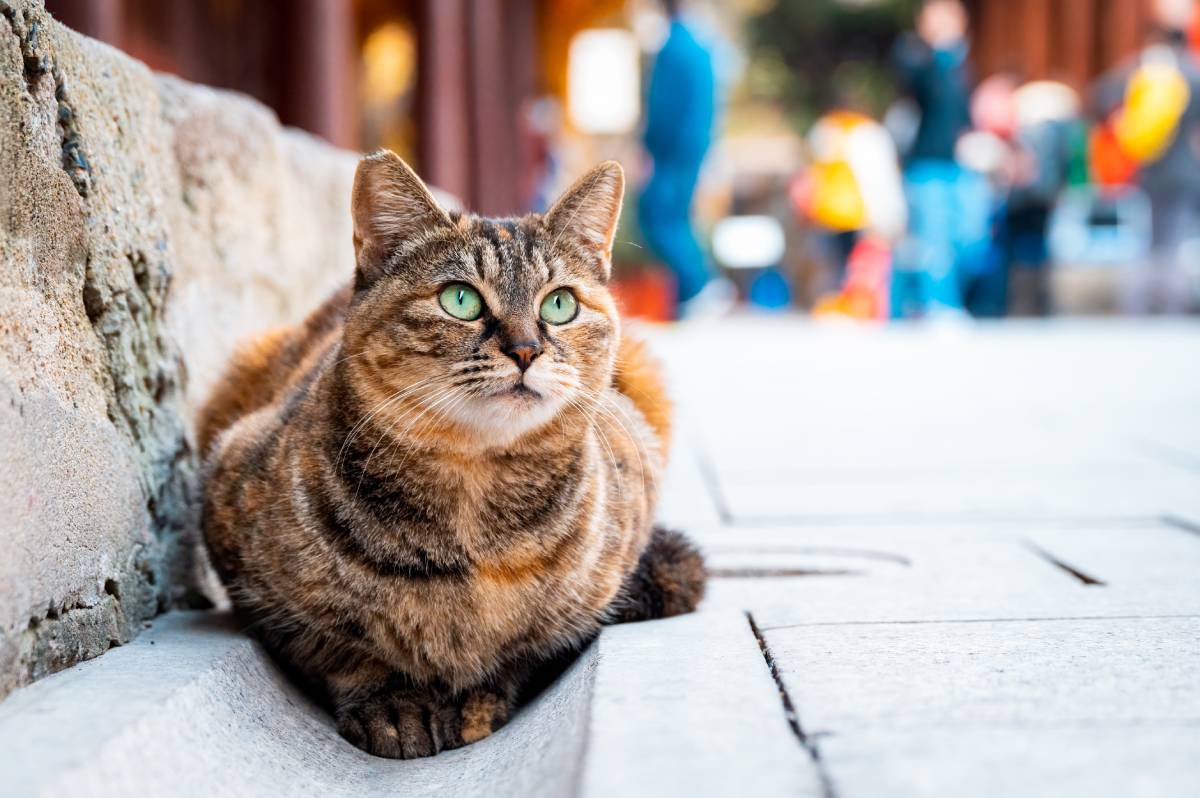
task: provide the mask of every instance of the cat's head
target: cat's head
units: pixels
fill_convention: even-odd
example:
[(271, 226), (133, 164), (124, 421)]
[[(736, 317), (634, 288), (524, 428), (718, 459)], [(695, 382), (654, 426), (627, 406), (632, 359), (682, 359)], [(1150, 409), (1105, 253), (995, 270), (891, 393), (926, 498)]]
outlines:
[(496, 220), (446, 213), (418, 177), (397, 155), (383, 150), (362, 160), (356, 175), (352, 200), (357, 269), (354, 300), (346, 323), (344, 355), (368, 401), (387, 416), (396, 414), (399, 431), (449, 423), (485, 445), (505, 445), (554, 419), (567, 408), (589, 409), (610, 381), (619, 338), (619, 319), (607, 285), (611, 271), (611, 250), (623, 195), (624, 175), (618, 163), (602, 162), (567, 191), (546, 214)]

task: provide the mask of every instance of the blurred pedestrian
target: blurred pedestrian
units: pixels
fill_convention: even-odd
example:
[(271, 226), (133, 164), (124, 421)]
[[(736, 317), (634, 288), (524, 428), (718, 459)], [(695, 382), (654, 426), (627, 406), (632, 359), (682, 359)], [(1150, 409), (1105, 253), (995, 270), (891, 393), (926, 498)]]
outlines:
[(1061, 193), (1068, 184), (1077, 153), (1073, 151), (1079, 138), (1080, 100), (1069, 86), (1055, 81), (1036, 81), (1022, 85), (1014, 94), (1017, 124), (1012, 140), (1013, 157), (1008, 176), (1009, 188), (1004, 226), (1003, 249), (1008, 276), (1009, 312), (1019, 316), (1046, 315), (1050, 309), (1048, 278), (1049, 251), (1048, 238), (1049, 219)]
[(638, 206), (639, 222), (646, 241), (672, 272), (677, 282), (680, 316), (705, 312), (705, 305), (728, 302), (724, 283), (706, 293), (714, 275), (706, 255), (697, 240), (691, 217), (691, 208), (700, 170), (711, 143), (716, 105), (716, 89), (712, 55), (680, 13), (680, 0), (663, 0), (670, 22), (668, 37), (654, 60), (649, 86), (644, 144), (653, 164), (651, 176), (643, 188)]
[(902, 86), (918, 108), (921, 117), (914, 141), (906, 156), (905, 189), (909, 206), (909, 235), (897, 253), (892, 304), (896, 315), (961, 315), (963, 306), (958, 265), (964, 241), (979, 228), (987, 235), (988, 203), (978, 201), (988, 189), (982, 175), (966, 174), (956, 161), (956, 146), (961, 135), (970, 129), (970, 101), (971, 77), (968, 59), (967, 12), (960, 0), (924, 0), (917, 14), (915, 35), (901, 36), (893, 53), (894, 66)]
[(906, 209), (898, 158), (893, 140), (884, 126), (864, 114), (845, 109), (832, 111), (822, 116), (809, 133), (810, 165), (792, 187), (792, 199), (798, 210), (816, 227), (836, 277), (837, 290), (822, 297), (814, 310), (819, 314), (834, 314), (876, 320), (889, 316), (889, 306), (892, 245), (903, 235), (906, 224)]
[(1152, 217), (1152, 239), (1150, 263), (1129, 265), (1121, 299), (1122, 309), (1128, 313), (1183, 312), (1193, 307), (1196, 297), (1188, 262), (1200, 246), (1200, 66), (1188, 46), (1188, 33), (1196, 22), (1197, 9), (1194, 0), (1156, 0), (1152, 8), (1156, 28), (1142, 52), (1103, 78), (1096, 89), (1096, 105), (1102, 117), (1111, 125), (1113, 138), (1123, 152), (1137, 164), (1137, 181), (1149, 198)]

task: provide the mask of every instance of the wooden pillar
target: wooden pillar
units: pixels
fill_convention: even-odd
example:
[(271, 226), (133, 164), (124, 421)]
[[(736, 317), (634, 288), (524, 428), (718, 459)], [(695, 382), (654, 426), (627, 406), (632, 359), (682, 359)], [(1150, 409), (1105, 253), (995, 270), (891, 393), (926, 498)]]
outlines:
[(1103, 48), (1109, 65), (1113, 65), (1136, 52), (1143, 44), (1146, 38), (1148, 17), (1148, 0), (1106, 0), (1103, 19), (1100, 32), (1104, 42)]
[(514, 188), (518, 205), (513, 211), (525, 211), (533, 200), (541, 166), (541, 149), (544, 144), (530, 128), (528, 114), (543, 87), (539, 79), (541, 63), (539, 12), (537, 0), (509, 0), (510, 50), (514, 56), (509, 76), (515, 151), (512, 160), (517, 170)]
[(1097, 68), (1093, 61), (1096, 50), (1096, 38), (1098, 34), (1096, 23), (1096, 0), (1060, 0), (1059, 16), (1056, 20), (1057, 48), (1060, 55), (1058, 66), (1062, 74), (1058, 76), (1064, 79), (1077, 90), (1086, 90)]
[(1024, 65), (1028, 79), (1041, 79), (1048, 76), (1052, 62), (1050, 33), (1052, 22), (1050, 3), (1046, 0), (1021, 0), (1017, 23), (1020, 28), (1025, 47)]
[(516, 141), (511, 120), (518, 111), (511, 106), (508, 60), (510, 56), (507, 29), (506, 3), (499, 0), (471, 0), (469, 53), (471, 58), (471, 126), (473, 134), (472, 161), (475, 180), (474, 210), (487, 215), (506, 215), (516, 212)]
[(456, 195), (470, 206), (474, 201), (472, 174), (474, 167), (471, 144), (471, 129), (468, 38), (468, 0), (422, 0), (418, 15), (418, 103), (420, 128), (417, 141), (421, 173), (429, 182)]
[(46, 7), (53, 17), (75, 31), (114, 46), (121, 46), (122, 12), (122, 0), (47, 0)]
[(474, 138), (475, 200), (477, 210), (488, 215), (509, 215), (523, 212), (528, 198), (524, 196), (526, 161), (521, 139), (523, 119), (527, 104), (533, 95), (536, 69), (536, 15), (532, 0), (472, 0), (470, 53), (472, 61), (471, 102)]
[(458, 196), (471, 209), (487, 215), (511, 215), (525, 211), (528, 161), (520, 139), (526, 103), (535, 92), (538, 51), (536, 45), (536, 0), (424, 0), (418, 16), (418, 99), (419, 117), (418, 152), (422, 174), (432, 183)]
[(290, 85), (287, 93), (290, 122), (318, 135), (339, 146), (354, 149), (358, 147), (358, 116), (356, 106), (355, 28), (353, 4), (342, 0), (293, 0), (286, 8), (292, 17), (295, 40), (291, 45), (291, 63), (287, 78)]
[(976, 52), (974, 61), (980, 77), (986, 77), (1002, 69), (1011, 68), (1017, 59), (1012, 34), (1012, 8), (1009, 4), (1013, 0), (978, 0), (972, 6), (971, 28)]
[[(191, 81), (219, 86), (217, 60), (204, 45), (205, 33), (212, 37), (212, 27), (202, 9), (195, 0), (179, 0), (165, 5), (165, 39), (166, 49), (177, 74)], [(210, 47), (214, 44), (211, 38), (208, 43)]]

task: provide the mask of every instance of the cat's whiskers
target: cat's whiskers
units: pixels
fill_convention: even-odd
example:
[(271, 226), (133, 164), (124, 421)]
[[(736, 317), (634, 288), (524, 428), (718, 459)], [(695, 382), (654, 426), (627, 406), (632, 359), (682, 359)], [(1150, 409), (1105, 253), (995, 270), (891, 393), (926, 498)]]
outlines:
[(388, 424), (378, 437), (361, 469), (360, 476), (355, 493), (355, 499), (357, 499), (364, 478), (369, 468), (371, 460), (384, 438), (391, 438), (389, 448), (400, 438), (394, 437), (392, 433), (396, 426), (415, 412), (417, 413), (415, 420), (420, 418), (429, 408), (429, 401), (441, 402), (452, 389), (446, 387), (436, 388), (433, 396), (427, 402), (419, 404), (408, 410), (396, 419), (391, 419)]
[(647, 496), (646, 479), (648, 453), (646, 449), (644, 436), (638, 435), (631, 429), (629, 425), (636, 423), (628, 414), (627, 410), (618, 404), (606, 394), (601, 396), (610, 415), (633, 444), (638, 457), (643, 499)]
[[(462, 403), (470, 398), (464, 391), (458, 390), (450, 402), (437, 409), (434, 418), (430, 421), (436, 421), (444, 416), (448, 418), (450, 413), (454, 411)], [(401, 471), (417, 447), (410, 447), (405, 453), (399, 464), (393, 466), (397, 472)], [(385, 452), (385, 456), (390, 456), (391, 450), (407, 437), (407, 430), (396, 437)], [(454, 385), (449, 390), (454, 391)]]
[(365, 355), (369, 354), (370, 350), (364, 350), (359, 352), (347, 355), (338, 359), (331, 365), (336, 366), (344, 362), (361, 357)]
[[(444, 418), (449, 419), (449, 415), (469, 397), (455, 385), (450, 385), (446, 390), (450, 395), (440, 394), (436, 403), (427, 404), (424, 414), (433, 413), (432, 422)], [(394, 436), (384, 453), (384, 457), (390, 457), (393, 449), (409, 438), (414, 425), (422, 419), (420, 415), (409, 423), (400, 434)], [(399, 463), (393, 468), (400, 472), (413, 454), (416, 446), (410, 446)], [(420, 442), (422, 433), (418, 430), (412, 435)]]
[[(589, 428), (596, 434), (600, 444), (603, 448), (615, 474), (619, 471), (617, 458), (609, 440), (600, 427), (595, 422), (594, 412), (589, 412), (588, 408), (574, 395), (564, 392), (557, 397), (569, 406), (578, 410), (583, 416)], [(622, 489), (621, 482), (617, 478), (616, 483), (618, 497), (622, 496)]]
[(345, 452), (348, 447), (362, 430), (377, 415), (388, 407), (397, 402), (433, 381), (437, 377), (430, 377), (419, 381), (395, 392), (390, 396), (376, 405), (371, 411), (363, 416), (351, 429), (347, 434), (340, 448), (334, 463), (335, 470), (340, 469)]
[(616, 426), (633, 445), (634, 452), (637, 456), (639, 472), (639, 478), (642, 484), (642, 496), (646, 497), (646, 459), (641, 441), (614, 410), (623, 413), (621, 409), (612, 404), (608, 397), (601, 393), (591, 391), (581, 386), (578, 396)]

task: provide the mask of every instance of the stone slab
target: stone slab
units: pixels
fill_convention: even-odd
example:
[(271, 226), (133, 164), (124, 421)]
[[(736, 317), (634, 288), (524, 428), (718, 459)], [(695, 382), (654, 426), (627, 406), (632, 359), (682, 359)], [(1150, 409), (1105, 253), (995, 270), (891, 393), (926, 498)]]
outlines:
[[(711, 581), (706, 608), (752, 610), (761, 629), (793, 624), (1200, 614), (1200, 595), (1195, 575), (1200, 572), (1200, 541), (1192, 533), (1161, 523), (1149, 525), (957, 524), (750, 528), (697, 526), (689, 530), (706, 554), (710, 569), (721, 577)], [(1104, 584), (1086, 584), (1048, 557)]]
[(1062, 620), (848, 624), (778, 628), (763, 632), (807, 732), (850, 735), (863, 730), (918, 733), (930, 729), (1018, 727), (1027, 728), (1121, 724), (1200, 725), (1200, 616), (1174, 618), (1111, 618)]
[(633, 624), (607, 628), (601, 638), (583, 790), (586, 795), (707, 796), (738, 795), (752, 788), (755, 795), (821, 796), (820, 778), (811, 760), (788, 728), (780, 699), (748, 621), (743, 614), (726, 612), (686, 616), (648, 624)]
[(1172, 798), (1200, 791), (1200, 725), (1128, 725), (1051, 728), (954, 729), (950, 731), (924, 730), (917, 732), (869, 732), (822, 737), (820, 743), (822, 759), (840, 798), (951, 796), (984, 795), (999, 798), (1026, 798), (1039, 795), (1072, 796), (1136, 796), (1140, 798)]
[(883, 519), (895, 522), (944, 518), (980, 521), (1012, 519), (1032, 521), (1062, 518), (1102, 521), (1106, 519), (1152, 519), (1165, 514), (1193, 515), (1200, 513), (1200, 476), (1149, 462), (1143, 467), (1121, 471), (1041, 473), (1034, 467), (1024, 471), (924, 474), (911, 478), (870, 476), (837, 480), (790, 480), (776, 476), (751, 479), (721, 479), (721, 487), (736, 523), (778, 522), (787, 520), (824, 521)]
[(375, 758), (350, 746), (335, 733), (331, 719), (291, 686), (252, 641), (238, 632), (226, 616), (210, 613), (172, 613), (159, 618), (131, 644), (15, 692), (0, 707), (0, 796), (260, 795), (275, 794), (520, 796), (726, 794), (745, 783), (756, 783), (762, 795), (816, 795), (814, 766), (787, 727), (774, 685), (743, 614), (732, 613), (610, 628), (561, 678), (498, 733), (478, 743), (428, 759), (403, 762)]
[(689, 424), (683, 422), (678, 424), (656, 513), (659, 521), (671, 526), (711, 525), (720, 523), (721, 515), (711, 486), (703, 471), (707, 465), (694, 443), (695, 433)]

